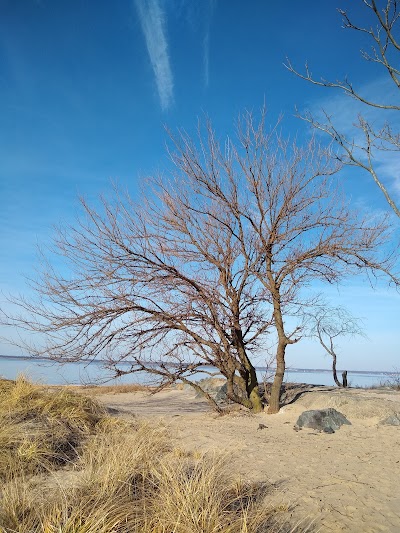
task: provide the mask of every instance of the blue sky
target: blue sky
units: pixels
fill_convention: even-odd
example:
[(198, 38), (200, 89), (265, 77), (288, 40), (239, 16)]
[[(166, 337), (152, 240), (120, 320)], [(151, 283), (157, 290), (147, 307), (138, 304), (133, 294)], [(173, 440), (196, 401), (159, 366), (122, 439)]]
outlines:
[[(392, 91), (378, 69), (362, 61), (359, 56), (363, 36), (341, 28), (341, 18), (335, 8), (348, 8), (360, 22), (367, 19), (362, 0), (289, 0), (285, 2), (257, 0), (245, 3), (239, 0), (121, 0), (117, 2), (70, 0), (0, 0), (0, 289), (4, 306), (4, 294), (26, 291), (24, 275), (31, 275), (36, 263), (35, 246), (49, 242), (53, 224), (72, 222), (78, 211), (78, 194), (94, 200), (98, 194), (109, 192), (111, 178), (128, 187), (133, 195), (139, 190), (140, 178), (168, 167), (164, 126), (194, 131), (198, 118), (207, 112), (220, 135), (232, 133), (235, 119), (243, 109), (259, 110), (265, 100), (271, 124), (283, 112), (285, 133), (303, 139), (309, 134), (305, 125), (294, 116), (294, 109), (331, 110), (346, 131), (358, 110), (356, 105), (340, 94), (316, 88), (290, 74), (283, 65), (287, 55), (299, 69), (307, 59), (314, 74), (334, 79), (349, 75), (356, 85), (377, 97), (385, 97)], [(400, 295), (383, 285), (373, 290), (359, 280), (352, 280), (340, 291), (330, 289), (332, 301), (347, 306), (355, 316), (363, 317), (368, 340), (344, 341), (340, 353), (347, 368), (389, 370), (400, 366), (398, 343)], [(344, 169), (342, 175), (345, 188), (359, 209), (381, 211), (387, 208), (377, 188), (366, 175)], [(306, 367), (330, 367), (318, 345), (305, 342), (288, 351), (288, 365)], [(395, 154), (380, 161), (382, 175), (393, 197), (400, 200), (399, 158)], [(16, 353), (13, 348), (0, 341), (0, 353)]]

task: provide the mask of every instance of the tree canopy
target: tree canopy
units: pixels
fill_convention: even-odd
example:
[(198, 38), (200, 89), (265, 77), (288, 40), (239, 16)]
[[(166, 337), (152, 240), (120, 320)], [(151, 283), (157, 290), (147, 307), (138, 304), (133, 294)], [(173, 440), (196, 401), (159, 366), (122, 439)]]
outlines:
[(37, 297), (31, 300), (21, 297), (13, 299), (22, 309), (22, 314), (7, 321), (41, 336), (38, 343), (28, 343), (31, 352), (61, 362), (99, 359), (117, 375), (146, 372), (156, 377), (160, 387), (182, 380), (201, 391), (215, 408), (220, 409), (194, 378), (200, 374), (217, 372), (226, 378), (228, 398), (255, 411), (263, 409), (255, 367), (255, 357), (265, 351), (272, 338), (276, 351), (276, 371), (268, 412), (277, 412), (284, 373), (286, 348), (301, 339), (304, 313), (317, 304), (320, 298), (310, 290), (312, 282), (339, 283), (347, 277), (362, 272), (376, 276), (381, 274), (397, 283), (395, 268), (396, 257), (388, 248), (390, 229), (387, 217), (370, 216), (352, 207), (343, 195), (336, 175), (340, 165), (312, 139), (304, 148), (284, 138), (275, 127), (267, 131), (264, 112), (257, 121), (250, 112), (239, 118), (236, 141), (228, 138), (221, 144), (208, 121), (194, 140), (183, 131), (171, 137), (172, 173), (146, 179), (142, 195), (136, 198), (116, 189), (114, 197), (95, 208), (82, 198), (83, 217), (72, 226), (59, 228), (51, 253), (43, 256), (41, 274), (33, 284)]

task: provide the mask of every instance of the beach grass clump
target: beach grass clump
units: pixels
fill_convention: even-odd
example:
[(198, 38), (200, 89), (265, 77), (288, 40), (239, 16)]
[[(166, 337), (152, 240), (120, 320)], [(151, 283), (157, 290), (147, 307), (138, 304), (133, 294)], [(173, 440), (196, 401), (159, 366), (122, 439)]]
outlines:
[(67, 390), (55, 390), (34, 384), (22, 376), (15, 381), (0, 380), (0, 480), (5, 480), (13, 478), (18, 474), (31, 474), (65, 465), (75, 456), (82, 441), (89, 435), (95, 431), (95, 427), (105, 415), (105, 410), (91, 399)]
[(0, 380), (0, 415), (11, 416), (15, 421), (33, 419), (39, 416), (46, 416), (54, 418), (64, 419), (82, 431), (92, 430), (97, 423), (105, 414), (104, 408), (89, 398), (75, 393), (67, 388), (52, 388), (32, 383), (23, 376), (19, 376), (16, 381)]
[(227, 458), (213, 454), (205, 454), (196, 458), (180, 458), (176, 461), (170, 460), (162, 463), (156, 474), (158, 497), (154, 502), (152, 515), (154, 531), (174, 531), (174, 533), (184, 533), (188, 531), (195, 533), (223, 531), (227, 533), (272, 531), (277, 523), (277, 508), (268, 506), (267, 497), (271, 487), (266, 484), (245, 483), (231, 475)]
[[(246, 483), (237, 478), (231, 470), (227, 459), (214, 453), (186, 452), (174, 448), (167, 428), (162, 424), (111, 417), (94, 402), (69, 391), (50, 390), (33, 384), (21, 378), (15, 382), (0, 382), (0, 421), (3, 435), (0, 439), (0, 463), (2, 478), (0, 489), (0, 533), (171, 533), (259, 533), (267, 531), (293, 531), (285, 522), (286, 508), (271, 505), (271, 486), (260, 483)], [(69, 454), (66, 445), (73, 443), (74, 453)]]
[(65, 473), (56, 472), (28, 478), (23, 476), (5, 483), (1, 491), (0, 508), (0, 531), (4, 533), (19, 532), (107, 533), (112, 532), (173, 533), (238, 533), (282, 530), (282, 511), (268, 505), (268, 491), (264, 485), (254, 485), (235, 479), (229, 468), (227, 460), (215, 454), (175, 454), (167, 430), (162, 426), (152, 427), (146, 423), (108, 422), (99, 425), (99, 433), (90, 437), (82, 448), (74, 469), (64, 478)]
[(98, 501), (107, 502), (120, 501), (129, 511), (126, 515), (129, 525), (124, 531), (160, 532), (195, 533), (261, 531), (260, 527), (268, 522), (271, 527), (278, 509), (266, 506), (267, 485), (247, 484), (235, 478), (230, 472), (228, 461), (220, 455), (192, 453), (183, 455), (172, 449), (167, 429), (162, 426), (153, 427), (146, 423), (141, 423), (129, 432), (112, 431), (108, 430), (90, 439), (80, 459), (83, 475), (81, 482), (85, 484), (85, 494), (95, 494)]
[(170, 440), (164, 425), (151, 426), (145, 422), (135, 423), (118, 420), (105, 421), (100, 425), (98, 433), (88, 440), (82, 450), (77, 465), (82, 472), (81, 484), (87, 492), (114, 497), (121, 495), (127, 495), (133, 499), (150, 496), (154, 489), (154, 473), (171, 448)]

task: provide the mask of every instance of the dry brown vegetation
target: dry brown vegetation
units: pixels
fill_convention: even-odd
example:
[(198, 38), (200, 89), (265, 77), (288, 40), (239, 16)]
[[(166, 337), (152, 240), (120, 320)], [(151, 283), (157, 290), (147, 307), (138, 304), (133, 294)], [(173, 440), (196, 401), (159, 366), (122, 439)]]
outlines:
[(161, 424), (156, 425), (110, 417), (96, 402), (68, 389), (58, 390), (37, 386), (20, 377), (16, 382), (0, 381), (0, 473), (3, 483), (0, 495), (0, 529), (1, 533), (22, 532), (104, 533), (109, 532), (163, 532), (186, 533), (288, 531), (293, 529), (285, 523), (285, 508), (272, 507), (268, 503), (269, 486), (265, 483), (252, 484), (236, 479), (224, 458), (219, 455), (182, 452), (172, 448), (167, 428)]
[(156, 388), (150, 386), (137, 383), (132, 383), (128, 384), (101, 385), (68, 386), (68, 389), (74, 392), (82, 393), (89, 396), (95, 396), (101, 394), (114, 394), (129, 393), (141, 391), (151, 391)]
[(15, 473), (19, 471), (25, 475), (38, 473), (53, 468), (63, 466), (75, 458), (80, 444), (84, 438), (94, 432), (97, 424), (105, 414), (105, 410), (88, 398), (65, 390), (47, 390), (42, 387), (33, 384), (23, 378), (19, 378), (15, 382), (3, 380), (0, 383), (0, 480), (8, 480), (15, 477)]

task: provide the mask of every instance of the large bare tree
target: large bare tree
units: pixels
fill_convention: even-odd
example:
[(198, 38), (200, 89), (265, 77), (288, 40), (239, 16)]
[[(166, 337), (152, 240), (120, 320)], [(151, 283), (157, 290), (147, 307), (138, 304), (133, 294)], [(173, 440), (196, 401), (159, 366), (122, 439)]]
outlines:
[[(286, 347), (300, 340), (303, 313), (319, 300), (309, 290), (315, 280), (335, 283), (360, 271), (376, 274), (382, 273), (397, 281), (391, 271), (395, 259), (386, 250), (388, 227), (385, 218), (364, 216), (349, 207), (334, 178), (338, 167), (332, 160), (329, 151), (320, 149), (312, 139), (303, 149), (284, 139), (273, 129), (267, 132), (263, 119), (256, 122), (248, 112), (239, 122), (236, 142), (227, 139), (221, 147), (209, 123), (194, 140), (183, 132), (171, 137), (173, 170), (167, 175), (146, 180), (143, 195), (139, 202), (117, 191), (114, 199), (95, 209), (82, 200), (85, 217), (72, 227), (60, 229), (54, 244), (55, 264), (44, 261), (42, 274), (34, 284), (38, 299), (16, 298), (24, 311), (13, 323), (45, 336), (45, 344), (30, 347), (34, 354), (48, 356), (57, 361), (78, 361), (82, 359), (100, 359), (118, 375), (145, 371), (159, 378), (161, 386), (180, 380), (201, 389), (192, 377), (213, 367), (227, 379), (228, 398), (257, 412), (262, 406), (253, 358), (274, 341), (276, 346), (276, 370), (269, 407), (269, 413), (277, 412), (284, 373)], [(218, 408), (212, 398), (206, 394), (213, 407)]]
[(155, 179), (152, 184), (154, 196), (137, 204), (127, 195), (117, 194), (115, 203), (104, 202), (100, 213), (81, 200), (86, 217), (73, 227), (59, 230), (53, 252), (65, 259), (69, 271), (57, 270), (44, 260), (41, 277), (32, 284), (39, 297), (36, 301), (18, 300), (29, 316), (18, 316), (17, 323), (28, 330), (44, 335), (44, 344), (27, 346), (32, 353), (61, 362), (99, 359), (118, 376), (144, 371), (158, 378), (161, 387), (179, 380), (190, 384), (205, 394), (215, 409), (219, 408), (191, 377), (202, 373), (213, 375), (212, 366), (227, 378), (229, 399), (258, 411), (262, 409), (255, 369), (248, 355), (249, 350), (253, 353), (271, 323), (270, 313), (258, 291), (250, 262), (242, 258), (232, 217), (201, 189), (195, 191), (189, 182), (177, 179), (170, 182)]
[[(299, 77), (315, 85), (340, 91), (362, 105), (365, 111), (372, 107), (380, 112), (382, 120), (368, 119), (364, 113), (359, 114), (353, 128), (353, 134), (351, 135), (335, 126), (335, 117), (323, 112), (324, 119), (320, 120), (309, 111), (298, 115), (316, 128), (328, 134), (341, 148), (341, 160), (346, 164), (358, 167), (369, 173), (382, 192), (386, 200), (396, 215), (400, 218), (400, 209), (389, 192), (380, 173), (377, 155), (381, 152), (400, 152), (400, 132), (397, 127), (399, 118), (392, 120), (400, 110), (399, 98), (400, 80), (400, 36), (399, 13), (400, 3), (396, 0), (359, 0), (354, 3), (364, 5), (367, 22), (361, 25), (354, 21), (347, 11), (338, 10), (342, 16), (344, 28), (353, 30), (367, 37), (371, 44), (370, 51), (361, 50), (361, 55), (363, 59), (379, 67), (395, 90), (394, 95), (389, 89), (377, 99), (368, 96), (348, 79), (341, 81), (329, 81), (323, 78), (319, 79), (313, 76), (307, 64), (303, 73), (297, 70), (288, 59), (286, 67)], [(399, 176), (391, 176), (397, 180)]]

